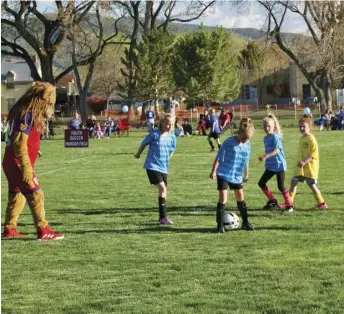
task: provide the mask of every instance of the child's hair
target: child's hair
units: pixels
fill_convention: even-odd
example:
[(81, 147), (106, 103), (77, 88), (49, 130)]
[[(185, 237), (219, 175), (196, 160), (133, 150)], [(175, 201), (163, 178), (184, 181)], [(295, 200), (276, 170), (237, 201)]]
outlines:
[(245, 117), (243, 118), (242, 118), (239, 124), (238, 135), (239, 136), (244, 139), (246, 140), (252, 137), (254, 133), (254, 126), (250, 118)]
[(275, 133), (277, 133), (277, 134), (280, 138), (281, 139), (283, 138), (283, 134), (279, 123), (276, 117), (271, 113), (269, 113), (263, 120), (263, 122), (265, 122), (269, 120), (273, 121), (275, 126)]
[(169, 119), (172, 124), (172, 115), (167, 113), (168, 114), (165, 114), (159, 122), (159, 128), (161, 131), (165, 123), (165, 121), (166, 123)]
[(309, 125), (311, 128), (313, 124), (312, 119), (313, 118), (309, 115), (305, 114), (305, 116), (304, 114), (300, 120), (299, 119), (299, 124), (304, 123), (310, 124)]
[(213, 108), (209, 108), (208, 111), (209, 115), (211, 115), (215, 114), (215, 109)]

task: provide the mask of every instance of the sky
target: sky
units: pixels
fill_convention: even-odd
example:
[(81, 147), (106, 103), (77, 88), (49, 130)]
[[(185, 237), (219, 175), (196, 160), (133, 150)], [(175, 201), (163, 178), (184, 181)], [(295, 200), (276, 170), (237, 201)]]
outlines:
[[(227, 28), (251, 28), (262, 29), (266, 21), (266, 11), (262, 6), (255, 1), (247, 1), (244, 8), (239, 8), (235, 6), (233, 1), (223, 1), (216, 4), (214, 8), (207, 14), (196, 21), (191, 22), (194, 24), (202, 24), (209, 26), (213, 26), (220, 25)], [(286, 17), (285, 27), (281, 29), (283, 32), (300, 33), (306, 34), (307, 29), (305, 23), (295, 14), (290, 13)]]
[[(244, 8), (235, 7), (234, 1), (228, 1), (218, 0), (214, 7), (210, 10), (208, 10), (206, 14), (199, 19), (189, 23), (200, 25), (202, 23), (207, 26), (213, 26), (220, 25), (227, 28), (253, 28), (262, 29), (266, 20), (266, 14), (265, 9), (254, 0), (247, 0)], [(286, 18), (287, 20), (282, 29), (283, 32), (300, 33), (306, 34), (306, 24), (295, 14), (290, 13)], [(54, 1), (48, 0), (38, 1), (40, 7), (50, 11), (56, 9)], [(178, 9), (183, 10), (185, 7), (187, 0), (178, 2)]]

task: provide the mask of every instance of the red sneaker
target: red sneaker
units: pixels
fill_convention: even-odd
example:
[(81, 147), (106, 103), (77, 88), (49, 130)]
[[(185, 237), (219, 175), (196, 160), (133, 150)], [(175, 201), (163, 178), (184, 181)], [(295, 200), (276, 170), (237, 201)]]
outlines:
[(64, 234), (59, 234), (55, 233), (48, 225), (42, 228), (37, 231), (37, 239), (40, 241), (59, 240), (64, 238)]
[(328, 209), (328, 205), (326, 203), (323, 203), (319, 204), (312, 208), (315, 210), (324, 210)]
[(23, 238), (28, 237), (26, 236), (28, 235), (17, 232), (16, 228), (15, 227), (9, 228), (5, 227), (4, 230), (4, 232), (2, 236), (3, 239), (21, 238)]

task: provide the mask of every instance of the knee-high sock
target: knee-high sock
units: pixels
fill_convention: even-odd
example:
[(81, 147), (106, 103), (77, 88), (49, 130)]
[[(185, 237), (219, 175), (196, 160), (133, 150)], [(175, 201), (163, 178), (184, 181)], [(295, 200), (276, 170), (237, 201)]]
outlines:
[(221, 226), (223, 226), (224, 222), (224, 219), (223, 215), (224, 217), (225, 204), (217, 203), (216, 220), (217, 224)]
[(292, 203), (294, 203), (294, 199), (296, 194), (296, 192), (289, 192), (290, 196), (290, 199)]
[(323, 197), (320, 191), (318, 192), (320, 193), (317, 193), (313, 192), (313, 195), (317, 203), (317, 204), (321, 204), (325, 202)]
[(285, 201), (285, 204), (288, 206), (293, 206), (293, 203), (290, 196), (289, 191), (285, 189), (285, 190), (282, 191), (282, 194)]
[(159, 207), (159, 219), (161, 219), (165, 217), (166, 215), (167, 217), (166, 206), (166, 198), (158, 197)]
[(237, 201), (237, 206), (241, 216), (243, 220), (243, 223), (247, 223), (248, 221), (248, 217), (246, 203), (245, 201)]
[(44, 227), (49, 224), (48, 223), (45, 219), (44, 198), (44, 196), (43, 191), (39, 190), (31, 194), (25, 195), (27, 201), (31, 210), (31, 211), (36, 228), (39, 229)]
[(15, 228), (17, 225), (17, 221), (19, 216), (24, 208), (26, 201), (26, 200), (23, 194), (19, 193), (9, 193), (8, 196), (8, 200), (5, 217), (4, 227), (7, 228)]
[(208, 139), (209, 144), (213, 150), (215, 148), (214, 145), (210, 139)]
[(269, 188), (270, 187), (266, 186), (260, 189), (262, 189), (262, 190), (269, 200), (275, 200), (275, 198), (273, 194)]

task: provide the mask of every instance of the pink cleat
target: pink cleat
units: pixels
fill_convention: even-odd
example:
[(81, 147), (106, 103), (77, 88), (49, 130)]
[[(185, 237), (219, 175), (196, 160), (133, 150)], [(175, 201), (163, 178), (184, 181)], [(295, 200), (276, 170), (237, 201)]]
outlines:
[(319, 204), (312, 208), (315, 210), (326, 210), (328, 209), (328, 205), (324, 202), (324, 203)]
[(159, 224), (164, 225), (172, 225), (173, 223), (166, 215), (164, 218), (160, 219)]
[(285, 203), (281, 204), (279, 204), (278, 207), (284, 211), (289, 212), (293, 212), (294, 210), (293, 206), (289, 206)]

